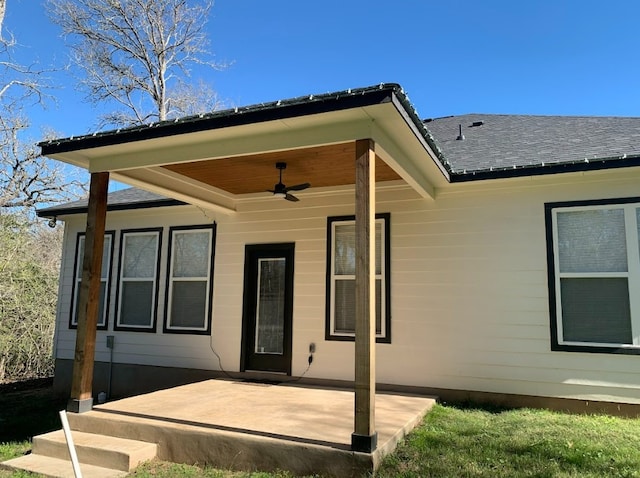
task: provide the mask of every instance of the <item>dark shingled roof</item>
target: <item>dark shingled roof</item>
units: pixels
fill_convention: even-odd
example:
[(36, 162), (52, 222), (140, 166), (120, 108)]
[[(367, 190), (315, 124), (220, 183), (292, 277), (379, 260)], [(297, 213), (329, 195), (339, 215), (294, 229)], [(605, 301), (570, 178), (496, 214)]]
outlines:
[[(481, 179), (485, 176), (502, 177), (508, 176), (509, 171), (522, 170), (518, 175), (532, 174), (532, 168), (538, 170), (535, 174), (551, 173), (554, 166), (564, 165), (564, 171), (575, 170), (569, 166), (585, 165), (578, 169), (595, 169), (636, 165), (640, 154), (640, 118), (624, 117), (599, 117), (469, 114), (426, 120), (425, 125), (433, 137), (446, 162), (446, 167), (452, 174), (452, 181)], [(458, 140), (460, 124), (464, 140)]]
[[(150, 208), (168, 206), (185, 205), (186, 203), (137, 188), (129, 188), (108, 193), (108, 203), (107, 208), (109, 211)], [(70, 202), (57, 206), (41, 209), (36, 212), (39, 217), (53, 217), (59, 215), (86, 213), (88, 204), (88, 197), (77, 201)]]

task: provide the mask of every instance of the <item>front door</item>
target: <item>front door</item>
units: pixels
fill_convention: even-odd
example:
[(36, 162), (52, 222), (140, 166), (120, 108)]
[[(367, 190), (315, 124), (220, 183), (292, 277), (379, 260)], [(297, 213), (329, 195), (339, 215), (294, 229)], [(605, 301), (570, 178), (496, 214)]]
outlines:
[(274, 244), (247, 245), (245, 251), (242, 357), (242, 371), (265, 371), (291, 374), (292, 326), (293, 296), (294, 243)]

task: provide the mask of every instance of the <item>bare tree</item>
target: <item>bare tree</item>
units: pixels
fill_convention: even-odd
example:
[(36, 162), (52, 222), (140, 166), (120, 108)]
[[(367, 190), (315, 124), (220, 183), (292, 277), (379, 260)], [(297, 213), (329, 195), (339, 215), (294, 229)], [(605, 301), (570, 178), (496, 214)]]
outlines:
[[(12, 49), (16, 46), (16, 42), (14, 38), (11, 34), (5, 35), (6, 31), (3, 27), (6, 8), (6, 0), (0, 0), (0, 102), (3, 104), (9, 104), (12, 108), (26, 98), (31, 97), (36, 97), (36, 102), (41, 102), (43, 99), (43, 93), (46, 80), (45, 78), (47, 71), (37, 68), (33, 65), (27, 66), (20, 64), (12, 59)], [(6, 116), (6, 111), (2, 113)]]
[(34, 219), (35, 206), (50, 202), (75, 198), (86, 190), (79, 180), (67, 177), (61, 166), (42, 157), (35, 143), (27, 140), (26, 136), (30, 123), (25, 111), (26, 106), (42, 106), (45, 99), (49, 96), (46, 92), (49, 87), (48, 71), (40, 68), (36, 64), (25, 66), (15, 61), (11, 54), (17, 43), (10, 33), (2, 36), (2, 27), (6, 6), (6, 0), (0, 0), (0, 213), (9, 211), (13, 213), (17, 212), (29, 220)]
[(213, 61), (208, 53), (208, 41), (204, 28), (214, 0), (189, 1), (185, 0), (48, 0), (47, 4), (52, 20), (62, 28), (63, 34), (69, 39), (74, 61), (85, 74), (81, 80), (90, 101), (98, 103), (108, 101), (120, 104), (120, 109), (104, 116), (101, 125), (131, 126), (215, 109), (219, 105), (217, 97), (207, 90), (188, 88), (183, 78), (190, 76), (190, 68), (196, 65), (204, 65), (221, 70), (225, 65)]
[(39, 205), (77, 198), (86, 191), (83, 181), (73, 177), (73, 173), (68, 170), (64, 170), (60, 164), (42, 157), (38, 147), (33, 143), (24, 141), (20, 137), (29, 126), (28, 121), (18, 113), (14, 113), (9, 109), (5, 107), (0, 118), (0, 212), (5, 211), (20, 212), (21, 216), (33, 219), (34, 208)]

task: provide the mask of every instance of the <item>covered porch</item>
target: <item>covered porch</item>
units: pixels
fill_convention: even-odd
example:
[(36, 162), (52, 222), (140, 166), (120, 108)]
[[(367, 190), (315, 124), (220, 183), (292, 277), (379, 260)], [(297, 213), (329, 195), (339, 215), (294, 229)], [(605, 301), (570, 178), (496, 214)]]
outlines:
[[(448, 174), (437, 158), (437, 150), (399, 85), (380, 85), (375, 87), (294, 99), (135, 128), (42, 143), (43, 154), (87, 169), (91, 174), (91, 182), (82, 273), (78, 297), (78, 321), (70, 406), (69, 411), (93, 413), (91, 390), (93, 373), (103, 240), (105, 229), (107, 184), (111, 178), (188, 203), (218, 215), (232, 215), (243, 212), (244, 201), (277, 200), (279, 184), (310, 184), (309, 192), (301, 192), (298, 207), (304, 208), (304, 194), (330, 195), (350, 189), (355, 193), (345, 204), (353, 208), (355, 219), (355, 275), (354, 392), (350, 392), (349, 416), (343, 423), (351, 429), (350, 451), (375, 454), (383, 445), (378, 441), (375, 354), (376, 344), (375, 221), (377, 184), (402, 183), (410, 186), (417, 197), (432, 200), (437, 188), (447, 183)], [(286, 180), (275, 176), (277, 164), (286, 163)]]

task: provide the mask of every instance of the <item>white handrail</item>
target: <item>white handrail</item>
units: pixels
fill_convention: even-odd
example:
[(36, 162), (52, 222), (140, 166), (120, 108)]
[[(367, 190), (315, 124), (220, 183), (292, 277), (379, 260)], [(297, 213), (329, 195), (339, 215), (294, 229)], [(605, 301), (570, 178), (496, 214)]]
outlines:
[(59, 413), (63, 428), (64, 433), (72, 463), (75, 478), (82, 478), (82, 474), (80, 468), (80, 466), (72, 436), (67, 416), (65, 410), (59, 411)]

